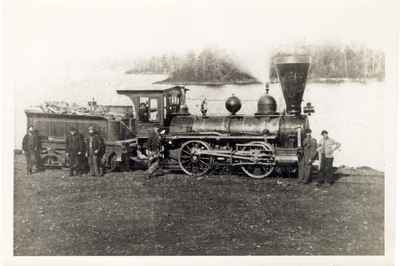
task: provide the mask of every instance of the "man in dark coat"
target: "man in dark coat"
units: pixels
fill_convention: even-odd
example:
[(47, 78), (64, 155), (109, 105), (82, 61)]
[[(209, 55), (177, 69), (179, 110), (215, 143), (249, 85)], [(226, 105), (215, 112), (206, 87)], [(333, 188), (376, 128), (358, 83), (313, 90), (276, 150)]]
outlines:
[(309, 129), (305, 129), (306, 136), (303, 142), (303, 150), (302, 154), (299, 155), (299, 169), (298, 167), (299, 172), (298, 175), (299, 183), (302, 183), (307, 184), (311, 182), (311, 172), (312, 164), (316, 158), (318, 153), (317, 154), (317, 149), (318, 145), (316, 139), (311, 136), (311, 132), (313, 132)]
[(105, 146), (104, 139), (96, 132), (95, 128), (91, 126), (88, 130), (89, 134), (89, 136), (86, 142), (87, 148), (87, 153), (90, 171), (90, 175), (95, 176), (99, 176), (103, 175), (103, 172), (102, 159), (105, 152)]
[(147, 171), (148, 175), (148, 179), (149, 179), (157, 175), (159, 170), (160, 170), (160, 159), (161, 159), (163, 155), (163, 151), (162, 138), (165, 133), (165, 129), (162, 129), (154, 128), (149, 135), (147, 143), (148, 170)]
[(22, 146), (24, 154), (25, 154), (27, 167), (27, 173), (28, 175), (32, 174), (33, 166), (35, 165), (37, 170), (41, 170), (41, 163), (40, 152), (41, 148), (40, 141), (39, 137), (37, 133), (34, 129), (33, 126), (29, 126), (27, 134), (24, 136)]
[(76, 128), (72, 127), (71, 127), (66, 139), (66, 154), (69, 160), (70, 166), (70, 176), (73, 176), (74, 174), (81, 175), (83, 170), (83, 163), (85, 151), (84, 137), (80, 134)]

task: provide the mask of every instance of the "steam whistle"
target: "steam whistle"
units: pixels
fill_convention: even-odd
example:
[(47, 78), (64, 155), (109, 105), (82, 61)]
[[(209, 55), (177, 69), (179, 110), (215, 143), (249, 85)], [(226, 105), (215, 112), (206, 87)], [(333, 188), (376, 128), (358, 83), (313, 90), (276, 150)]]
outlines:
[(269, 94), (269, 82), (266, 82), (265, 84), (265, 88), (266, 94)]

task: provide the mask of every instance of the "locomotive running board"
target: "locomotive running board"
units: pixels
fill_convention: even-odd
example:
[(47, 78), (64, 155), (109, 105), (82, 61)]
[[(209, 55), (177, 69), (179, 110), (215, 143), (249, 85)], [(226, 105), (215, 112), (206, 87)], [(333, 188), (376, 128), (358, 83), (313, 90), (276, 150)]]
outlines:
[[(242, 151), (220, 150), (199, 150), (197, 154), (200, 155), (206, 155), (214, 157), (226, 158), (230, 160), (232, 162), (232, 165), (252, 165), (256, 164), (265, 165), (275, 165), (275, 162), (263, 162), (259, 160), (267, 159), (271, 157), (270, 155), (265, 155), (261, 154), (257, 156), (257, 160), (254, 160), (254, 157), (253, 157), (251, 152)], [(233, 159), (243, 160), (247, 160), (250, 162), (233, 163)]]
[(194, 140), (206, 140), (210, 139), (219, 140), (226, 140), (230, 139), (237, 140), (257, 140), (264, 141), (268, 139), (276, 139), (276, 136), (273, 135), (269, 136), (240, 136), (220, 135), (212, 135), (214, 136), (206, 135), (177, 135), (173, 136), (167, 136), (166, 139), (169, 140), (183, 139)]

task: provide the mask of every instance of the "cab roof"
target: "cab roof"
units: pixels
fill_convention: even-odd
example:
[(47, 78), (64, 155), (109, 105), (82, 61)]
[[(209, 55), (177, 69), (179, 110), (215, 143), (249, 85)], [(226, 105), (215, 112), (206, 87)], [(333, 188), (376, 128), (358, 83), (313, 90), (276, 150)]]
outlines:
[(117, 93), (120, 94), (131, 94), (129, 95), (136, 94), (166, 94), (170, 93), (174, 91), (179, 91), (184, 90), (185, 92), (189, 90), (189, 89), (183, 86), (173, 86), (175, 87), (165, 88), (156, 89), (144, 90), (117, 90)]

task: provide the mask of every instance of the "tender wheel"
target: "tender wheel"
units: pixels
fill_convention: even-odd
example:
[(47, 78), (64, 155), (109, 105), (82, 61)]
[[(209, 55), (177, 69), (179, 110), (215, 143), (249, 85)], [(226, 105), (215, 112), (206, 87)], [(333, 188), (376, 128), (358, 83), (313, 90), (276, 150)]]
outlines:
[[(257, 163), (249, 165), (242, 165), (241, 168), (243, 172), (247, 174), (250, 178), (260, 179), (264, 178), (270, 175), (273, 171), (275, 166), (273, 148), (269, 144), (262, 142), (250, 142), (250, 146), (243, 147), (242, 151), (250, 151), (254, 153), (254, 157), (262, 155), (267, 157), (269, 159), (265, 159), (261, 162), (266, 164)], [(250, 161), (241, 160), (241, 162), (245, 163)]]
[(181, 169), (187, 174), (191, 176), (200, 176), (205, 174), (211, 169), (212, 165), (212, 157), (208, 155), (201, 154), (201, 150), (202, 151), (210, 150), (209, 146), (206, 142), (200, 141), (189, 141), (184, 143), (179, 150), (178, 155), (178, 162)]
[(106, 168), (106, 172), (112, 172), (117, 170), (119, 165), (119, 161), (118, 163), (116, 154), (113, 154), (109, 156), (108, 161), (108, 167)]
[(44, 166), (49, 167), (53, 167), (60, 166), (60, 164), (57, 157), (52, 155), (47, 155), (49, 156), (46, 156), (41, 159), (43, 167)]

